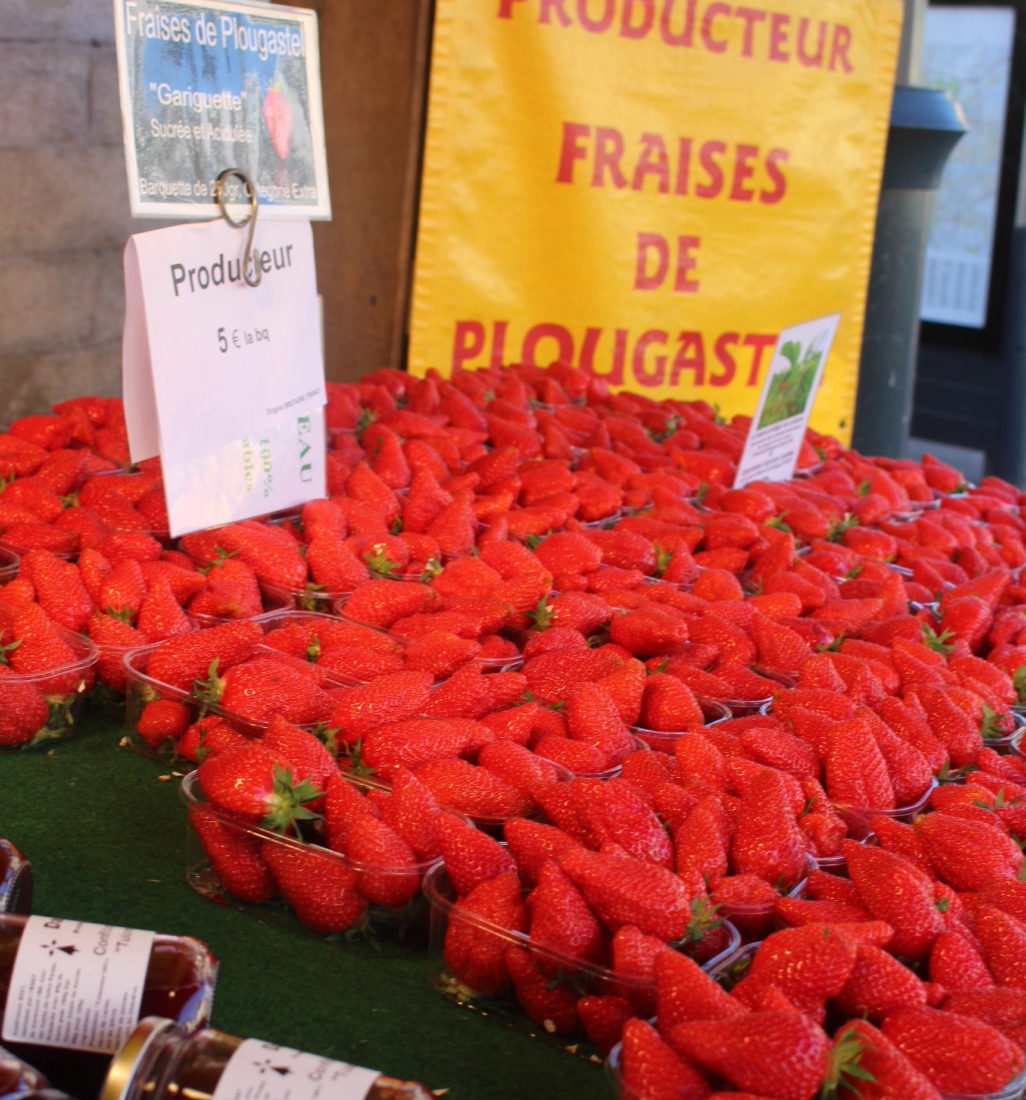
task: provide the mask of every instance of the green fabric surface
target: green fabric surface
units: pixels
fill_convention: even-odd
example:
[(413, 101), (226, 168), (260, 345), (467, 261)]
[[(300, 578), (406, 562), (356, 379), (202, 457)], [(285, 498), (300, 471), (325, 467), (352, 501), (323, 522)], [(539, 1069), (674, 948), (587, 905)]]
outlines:
[(33, 910), (41, 914), (191, 935), (205, 942), (221, 962), (211, 1025), (231, 1034), (258, 1038), (370, 1067), (399, 1078), (418, 1080), (454, 1100), (580, 1100), (613, 1095), (602, 1068), (552, 1044), (455, 1005), (430, 986), (427, 950), (380, 944), (324, 940), (308, 932), (291, 917), (240, 911), (197, 895), (186, 882), (186, 818), (175, 779), (165, 767), (120, 744), (124, 730), (117, 708), (95, 708), (82, 719), (73, 738), (46, 749), (0, 755), (0, 834), (17, 844), (32, 862), (36, 881)]

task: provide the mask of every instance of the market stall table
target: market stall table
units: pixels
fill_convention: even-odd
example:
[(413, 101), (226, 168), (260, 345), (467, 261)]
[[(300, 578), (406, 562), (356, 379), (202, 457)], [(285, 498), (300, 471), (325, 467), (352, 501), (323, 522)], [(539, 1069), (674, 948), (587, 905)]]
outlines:
[(46, 750), (6, 753), (0, 760), (0, 834), (15, 842), (32, 861), (36, 878), (34, 912), (194, 936), (205, 942), (221, 962), (211, 1025), (236, 1036), (254, 1037), (374, 1068), (396, 1077), (416, 1080), (454, 1100), (511, 1100), (544, 1095), (550, 1100), (571, 1100), (608, 1094), (601, 1066), (448, 1002), (430, 984), (427, 952), (385, 943), (330, 941), (314, 936), (292, 919), (262, 918), (199, 897), (185, 881), (185, 810), (169, 770), (122, 744), (122, 717), (115, 707), (92, 707), (73, 737)]

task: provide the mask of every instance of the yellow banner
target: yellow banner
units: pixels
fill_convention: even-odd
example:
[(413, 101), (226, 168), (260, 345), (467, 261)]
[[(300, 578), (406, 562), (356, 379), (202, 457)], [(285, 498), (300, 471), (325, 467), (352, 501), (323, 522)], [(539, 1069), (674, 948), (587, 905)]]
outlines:
[(705, 399), (728, 415), (754, 412), (779, 331), (812, 318), (837, 313), (842, 317), (811, 420), (812, 427), (850, 442), (872, 241), (902, 17), (902, 0), (774, 0), (768, 7), (701, 0), (437, 0), (410, 328), (409, 370), (417, 375), (521, 362), (546, 365), (558, 360), (649, 396)]

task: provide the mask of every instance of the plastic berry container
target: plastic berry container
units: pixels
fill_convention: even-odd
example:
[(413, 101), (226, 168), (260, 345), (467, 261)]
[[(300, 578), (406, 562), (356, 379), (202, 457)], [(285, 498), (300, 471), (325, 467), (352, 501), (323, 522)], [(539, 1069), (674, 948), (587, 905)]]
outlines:
[(261, 581), (260, 586), (268, 610), (275, 608), (290, 608), (296, 610), (329, 614), (341, 614), (351, 591), (323, 589), (313, 585), (307, 585), (300, 588), (292, 588)]
[(31, 912), (33, 887), (33, 873), (31, 864), (17, 846), (8, 840), (0, 838), (0, 913), (18, 913), (23, 914)]
[[(187, 884), (199, 895), (262, 919), (277, 919), (294, 926), (297, 922), (321, 937), (358, 932), (413, 946), (424, 944), (427, 936), (427, 908), (420, 888), (425, 875), (440, 862), (439, 858), (396, 867), (360, 863), (324, 846), (314, 824), (303, 837), (284, 836), (211, 804), (205, 797), (194, 770), (182, 779), (179, 790), (188, 815), (185, 843)], [(286, 863), (303, 869), (304, 876), (327, 884), (315, 910), (306, 911), (295, 895), (288, 901), (289, 883), (281, 884), (274, 868)], [(233, 858), (244, 854), (244, 865)]]
[[(630, 726), (630, 731), (637, 739), (651, 749), (673, 755), (679, 739), (688, 735), (688, 730), (667, 731), (647, 729), (641, 726)], [(699, 698), (698, 702), (703, 713), (704, 724), (707, 728), (727, 720), (733, 716), (730, 705), (722, 701)]]
[(4, 585), (17, 576), (20, 568), (20, 554), (12, 549), (0, 544), (0, 585)]
[(906, 806), (882, 809), (865, 807), (858, 807), (836, 802), (832, 804), (847, 826), (849, 837), (857, 841), (864, 842), (872, 835), (871, 820), (875, 817), (884, 817), (899, 821), (910, 821), (925, 808), (937, 783), (935, 778), (918, 800)]
[(0, 749), (35, 749), (71, 737), (95, 681), (98, 650), (94, 642), (87, 636), (58, 627), (59, 632), (75, 655), (75, 660), (61, 666), (35, 673), (23, 673), (10, 670), (0, 677)]
[[(546, 1017), (532, 1018), (527, 1007), (518, 1000), (512, 981), (502, 981), (502, 964), (496, 972), (497, 983), (483, 993), (467, 982), (468, 975), (447, 950), (451, 936), (473, 936), (476, 948), (502, 959), (507, 951), (526, 952), (539, 972), (548, 976), (548, 989), (563, 987), (575, 998), (596, 995), (616, 995), (627, 999), (638, 1011), (651, 1010), (655, 995), (655, 981), (619, 974), (608, 966), (570, 956), (537, 943), (526, 933), (513, 931), (461, 909), (444, 864), (438, 864), (427, 873), (422, 887), (430, 909), (429, 979), (434, 989), (455, 1003), (485, 1015), (491, 1015), (532, 1036), (558, 1042), (565, 1048), (592, 1058), (593, 1052), (586, 1042), (566, 1047), (567, 1040), (581, 1039), (584, 1033), (572, 1027), (573, 1016), (557, 1021)], [(723, 923), (726, 946), (701, 964), (707, 972), (736, 953), (741, 942), (738, 932), (728, 921)]]

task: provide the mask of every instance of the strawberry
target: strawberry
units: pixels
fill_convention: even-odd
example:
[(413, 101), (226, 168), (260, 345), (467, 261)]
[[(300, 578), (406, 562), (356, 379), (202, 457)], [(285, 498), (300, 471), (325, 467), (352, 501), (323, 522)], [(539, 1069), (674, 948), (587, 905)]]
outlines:
[(856, 1019), (842, 1026), (835, 1035), (829, 1076), (825, 1085), (840, 1095), (842, 1090), (850, 1090), (862, 1100), (941, 1100), (939, 1093), (927, 1077), (910, 1062), (881, 1031), (866, 1020)]
[(725, 1079), (734, 1087), (773, 1096), (781, 1100), (813, 1100), (829, 1069), (831, 1042), (819, 1025), (799, 1013), (782, 1011), (766, 1011), (728, 1019), (683, 1022), (670, 1031), (668, 1038), (672, 1047), (697, 1063), (700, 1067)]
[(189, 725), (174, 747), (178, 756), (195, 764), (199, 764), (208, 757), (240, 744), (246, 743), (249, 739), (228, 722), (218, 715), (208, 715)]
[[(539, 868), (536, 885), (526, 899), (529, 935), (535, 944), (565, 958), (596, 962), (600, 961), (605, 945), (605, 937), (602, 927), (580, 892), (554, 861), (549, 860)], [(551, 962), (544, 958), (540, 964), (546, 969), (552, 969)]]
[(332, 699), (318, 685), (316, 676), (307, 671), (308, 666), (297, 667), (287, 658), (270, 654), (254, 656), (227, 669), (223, 674), (213, 678), (209, 695), (205, 691), (203, 696), (218, 704), (233, 715), (252, 723), (265, 724), (277, 715), (294, 724), (312, 724), (326, 719)]
[(45, 741), (47, 727), (51, 714), (50, 707), (37, 684), (20, 679), (8, 666), (0, 664), (0, 745), (8, 747), (28, 745), (38, 736)]
[(554, 825), (528, 819), (513, 817), (503, 823), (503, 834), (507, 847), (523, 877), (530, 882), (536, 882), (545, 863), (560, 858), (563, 854), (572, 850), (580, 850), (583, 846), (578, 839)]
[(996, 827), (939, 812), (933, 812), (916, 818), (914, 826), (932, 867), (939, 877), (957, 890), (975, 890), (984, 887), (993, 879), (1016, 879), (1023, 864), (1023, 854), (1014, 841)]
[(491, 736), (488, 728), (473, 720), (416, 717), (377, 725), (362, 737), (361, 752), (362, 763), (385, 778), (398, 768), (405, 767), (415, 771), (422, 765), (429, 762), (458, 756), (474, 747), (478, 748)]
[(995, 987), (994, 979), (989, 970), (978, 943), (968, 932), (952, 929), (941, 932), (935, 939), (929, 958), (929, 979), (950, 991), (989, 989)]
[(190, 824), (200, 841), (223, 888), (235, 897), (245, 902), (266, 902), (278, 894), (277, 884), (262, 853), (261, 839), (248, 828), (232, 824), (216, 811), (200, 802), (194, 802), (189, 805), (188, 815)]
[(370, 903), (399, 909), (412, 899), (420, 887), (420, 876), (415, 857), (409, 846), (389, 825), (370, 814), (363, 814), (355, 819), (347, 831), (343, 845), (343, 852), (358, 871), (356, 889)]
[(824, 785), (832, 801), (845, 806), (875, 811), (895, 808), (895, 794), (885, 758), (873, 733), (873, 727), (868, 715), (861, 715), (856, 711), (851, 720), (830, 730), (822, 753), (825, 774)]
[(576, 778), (571, 784), (573, 801), (581, 821), (598, 844), (610, 843), (617, 844), (631, 856), (669, 867), (673, 864), (673, 845), (662, 824), (643, 797), (625, 780), (617, 778), (603, 780)]
[(533, 798), (523, 794), (497, 775), (464, 759), (448, 756), (434, 758), (412, 767), (414, 774), (431, 792), (441, 805), (482, 821), (502, 820), (512, 816), (521, 816), (534, 807)]
[(286, 832), (297, 821), (311, 818), (314, 814), (306, 807), (321, 796), (322, 791), (307, 781), (296, 783), (283, 758), (254, 742), (247, 742), (214, 756), (209, 756), (200, 764), (195, 776), (205, 796), (219, 808), (230, 811), (272, 830)]
[(136, 731), (150, 749), (156, 749), (168, 741), (177, 742), (191, 723), (192, 719), (190, 709), (181, 702), (160, 698), (145, 702), (136, 723)]
[[(46, 695), (70, 695), (91, 686), (93, 676), (92, 665), (95, 661), (95, 651), (91, 642), (65, 631), (53, 623), (38, 604), (28, 603), (18, 609), (12, 618), (10, 631), (0, 631), (0, 636), (5, 646), (3, 657), (14, 672), (34, 677), (34, 685)], [(43, 677), (39, 674), (57, 673)], [(90, 653), (93, 661), (86, 659)]]
[(329, 725), (338, 730), (340, 739), (351, 743), (357, 741), (378, 725), (410, 718), (422, 711), (429, 699), (434, 677), (424, 670), (405, 670), (381, 675), (364, 685), (356, 686), (341, 694), (330, 716)]
[(261, 851), (277, 882), (281, 892), (301, 922), (313, 931), (323, 935), (339, 934), (354, 926), (365, 914), (367, 903), (357, 890), (358, 874), (337, 854), (316, 846), (283, 838), (263, 841)]
[(515, 870), (516, 866), (512, 856), (496, 839), (481, 831), (456, 814), (443, 811), (437, 819), (436, 828), (440, 849), (449, 877), (458, 896), (470, 894), (480, 883), (490, 880), (505, 872)]
[(602, 1055), (607, 1055), (621, 1038), (624, 1026), (634, 1013), (629, 1000), (614, 994), (590, 994), (580, 998), (576, 1006), (581, 1026), (590, 1041)]
[(174, 635), (188, 633), (196, 626), (183, 610), (168, 581), (163, 579), (157, 579), (148, 588), (140, 603), (135, 625), (151, 641), (162, 641)]
[(635, 743), (620, 715), (615, 703), (605, 689), (594, 683), (584, 682), (571, 689), (566, 696), (566, 713), (568, 732), (571, 738), (595, 747), (603, 754), (607, 767), (618, 765), (635, 748)]
[(1026, 989), (1026, 923), (1011, 914), (990, 906), (981, 906), (977, 913), (975, 931), (990, 972), (999, 986)]
[(393, 828), (406, 842), (419, 860), (425, 861), (437, 859), (441, 854), (441, 842), (438, 832), (438, 823), (441, 810), (429, 789), (408, 769), (399, 767), (391, 774), (391, 789), (378, 800), (382, 820)]
[(941, 1092), (955, 1094), (985, 1094), (998, 1091), (1011, 1082), (1024, 1068), (1023, 1051), (992, 1026), (974, 1018), (925, 1006), (899, 1008), (889, 1014), (881, 1025), (882, 1032)]
[(558, 863), (582, 892), (592, 908), (604, 923), (614, 928), (628, 923), (643, 932), (670, 942), (684, 937), (691, 917), (691, 893), (682, 881), (668, 869), (621, 853), (582, 851), (564, 853)]
[(701, 1074), (691, 1062), (677, 1053), (648, 1022), (633, 1017), (624, 1024), (621, 1053), (623, 1094), (657, 1100), (705, 1100), (710, 1094), (710, 1088)]
[(834, 999), (834, 1005), (849, 1017), (861, 1017), (880, 1022), (890, 1012), (898, 1007), (923, 1005), (927, 1004), (927, 988), (919, 977), (890, 953), (872, 944), (859, 944), (855, 964), (844, 986)]
[(147, 675), (160, 682), (187, 692), (191, 691), (195, 683), (202, 681), (210, 675), (211, 665), (216, 661), (219, 668), (224, 669), (251, 655), (263, 637), (263, 631), (257, 623), (241, 620), (186, 634), (177, 635), (164, 642), (149, 654), (146, 666)]
[(518, 1001), (528, 1018), (540, 1025), (550, 1034), (571, 1035), (579, 1030), (580, 1023), (576, 1007), (579, 996), (568, 978), (553, 977), (547, 972), (545, 955), (537, 955), (520, 946), (510, 946), (505, 950), (504, 961)]
[(917, 961), (923, 960), (929, 953), (936, 938), (943, 930), (943, 920), (935, 905), (931, 880), (919, 867), (901, 856), (882, 848), (846, 840), (840, 846), (846, 859), (849, 876), (858, 890), (860, 901), (876, 919), (885, 921), (894, 927), (894, 938), (890, 946), (895, 954)]
[(354, 621), (385, 628), (402, 618), (429, 610), (437, 603), (439, 596), (434, 589), (426, 585), (396, 582), (389, 580), (370, 580), (358, 587), (348, 598), (343, 609), (345, 617)]
[(53, 621), (71, 631), (80, 632), (84, 629), (93, 610), (93, 600), (82, 581), (77, 567), (46, 550), (32, 550), (22, 556), (20, 567), (22, 574), (28, 577), (34, 588), (38, 603)]
[(458, 898), (451, 910), (443, 948), (444, 958), (458, 980), (475, 992), (488, 995), (499, 995), (509, 987), (509, 974), (505, 960), (505, 952), (510, 943), (509, 932), (524, 932), (526, 927), (526, 911), (522, 901), (520, 884), (516, 873), (511, 870), (500, 873), (481, 882), (462, 898)]
[(736, 872), (756, 874), (770, 883), (793, 885), (801, 879), (807, 869), (808, 844), (797, 823), (781, 773), (767, 768), (759, 770), (742, 797), (730, 850), (732, 865)]
[(691, 958), (676, 951), (662, 951), (655, 955), (654, 970), (656, 986), (657, 1015), (660, 1028), (666, 1034), (679, 1023), (694, 1020), (725, 1019), (745, 1015), (747, 1010), (739, 1001), (731, 996)]
[(631, 653), (642, 658), (668, 652), (683, 644), (688, 639), (688, 626), (682, 617), (658, 606), (650, 606), (613, 615), (609, 622), (610, 635), (613, 642), (622, 646)]
[(648, 676), (645, 682), (641, 706), (640, 723), (647, 729), (659, 731), (684, 731), (691, 727), (704, 725), (704, 714), (693, 690), (678, 677), (665, 673), (656, 672)]

